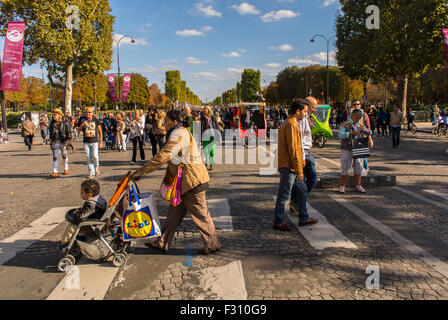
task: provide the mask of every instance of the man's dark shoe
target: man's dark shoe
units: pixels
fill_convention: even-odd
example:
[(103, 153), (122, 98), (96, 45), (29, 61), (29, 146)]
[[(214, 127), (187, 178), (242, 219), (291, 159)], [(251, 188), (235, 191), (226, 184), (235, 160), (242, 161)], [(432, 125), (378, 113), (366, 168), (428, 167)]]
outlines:
[(299, 227), (309, 225), (313, 225), (319, 222), (317, 221), (319, 220), (310, 218), (305, 222), (299, 222)]
[(292, 228), (287, 225), (283, 223), (279, 225), (274, 225), (273, 228), (277, 230), (284, 231), (288, 231), (286, 232), (292, 231)]
[(166, 253), (167, 251), (164, 249), (153, 243), (147, 242), (149, 243), (145, 243), (145, 247), (146, 246), (149, 248), (154, 249), (162, 253)]

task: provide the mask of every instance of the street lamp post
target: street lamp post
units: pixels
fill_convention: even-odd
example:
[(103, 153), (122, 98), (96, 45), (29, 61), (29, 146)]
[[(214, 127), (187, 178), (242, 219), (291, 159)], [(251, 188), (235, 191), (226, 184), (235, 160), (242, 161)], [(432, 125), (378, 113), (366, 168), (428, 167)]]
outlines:
[(135, 43), (135, 39), (133, 37), (126, 35), (124, 36), (122, 36), (118, 41), (114, 40), (117, 46), (117, 55), (118, 73), (118, 81), (119, 89), (119, 93), (120, 111), (122, 108), (121, 89), (120, 73), (120, 69), (119, 50), (119, 43), (125, 38), (129, 38), (131, 39), (131, 43), (133, 44)]
[(320, 34), (317, 34), (313, 36), (313, 38), (309, 41), (314, 42), (316, 37), (320, 37), (322, 38), (326, 41), (327, 47), (327, 86), (327, 95), (326, 102), (328, 105), (329, 101), (329, 46), (331, 39), (335, 38), (337, 36), (333, 36), (328, 39), (324, 36)]

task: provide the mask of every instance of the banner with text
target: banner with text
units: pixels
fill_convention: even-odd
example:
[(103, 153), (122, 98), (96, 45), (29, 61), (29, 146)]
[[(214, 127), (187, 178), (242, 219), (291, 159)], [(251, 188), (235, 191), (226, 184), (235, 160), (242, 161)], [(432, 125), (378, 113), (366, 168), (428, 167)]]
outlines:
[(113, 102), (118, 102), (118, 97), (116, 92), (115, 83), (115, 75), (113, 74), (109, 74), (108, 76), (109, 90), (109, 94)]
[(448, 29), (443, 29), (443, 36), (445, 49), (446, 59), (446, 66), (448, 70)]
[(123, 83), (123, 87), (122, 92), (121, 101), (125, 102), (128, 100), (128, 96), (130, 89), (131, 78), (131, 74), (124, 74)]
[(0, 91), (20, 91), (20, 86), (22, 71), (23, 48), (25, 29), (25, 22), (14, 22), (8, 24), (4, 49)]

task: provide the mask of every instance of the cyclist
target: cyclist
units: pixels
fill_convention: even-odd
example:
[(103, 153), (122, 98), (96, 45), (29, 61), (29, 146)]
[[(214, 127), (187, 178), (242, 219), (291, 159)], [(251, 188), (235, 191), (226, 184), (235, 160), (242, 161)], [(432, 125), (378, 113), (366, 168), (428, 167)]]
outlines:
[(408, 121), (407, 128), (408, 133), (411, 130), (411, 126), (414, 121), (415, 117), (415, 115), (411, 108), (409, 108), (409, 111), (407, 113), (407, 123)]

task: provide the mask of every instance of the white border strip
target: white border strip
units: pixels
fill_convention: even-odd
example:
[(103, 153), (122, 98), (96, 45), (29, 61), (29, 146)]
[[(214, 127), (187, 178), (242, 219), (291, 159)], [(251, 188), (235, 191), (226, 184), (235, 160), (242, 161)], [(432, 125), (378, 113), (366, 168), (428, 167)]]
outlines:
[(402, 192), (407, 194), (417, 199), (427, 203), (445, 210), (448, 210), (448, 206), (444, 204), (427, 198), (421, 195), (403, 188), (399, 187), (392, 187), (395, 189)]

